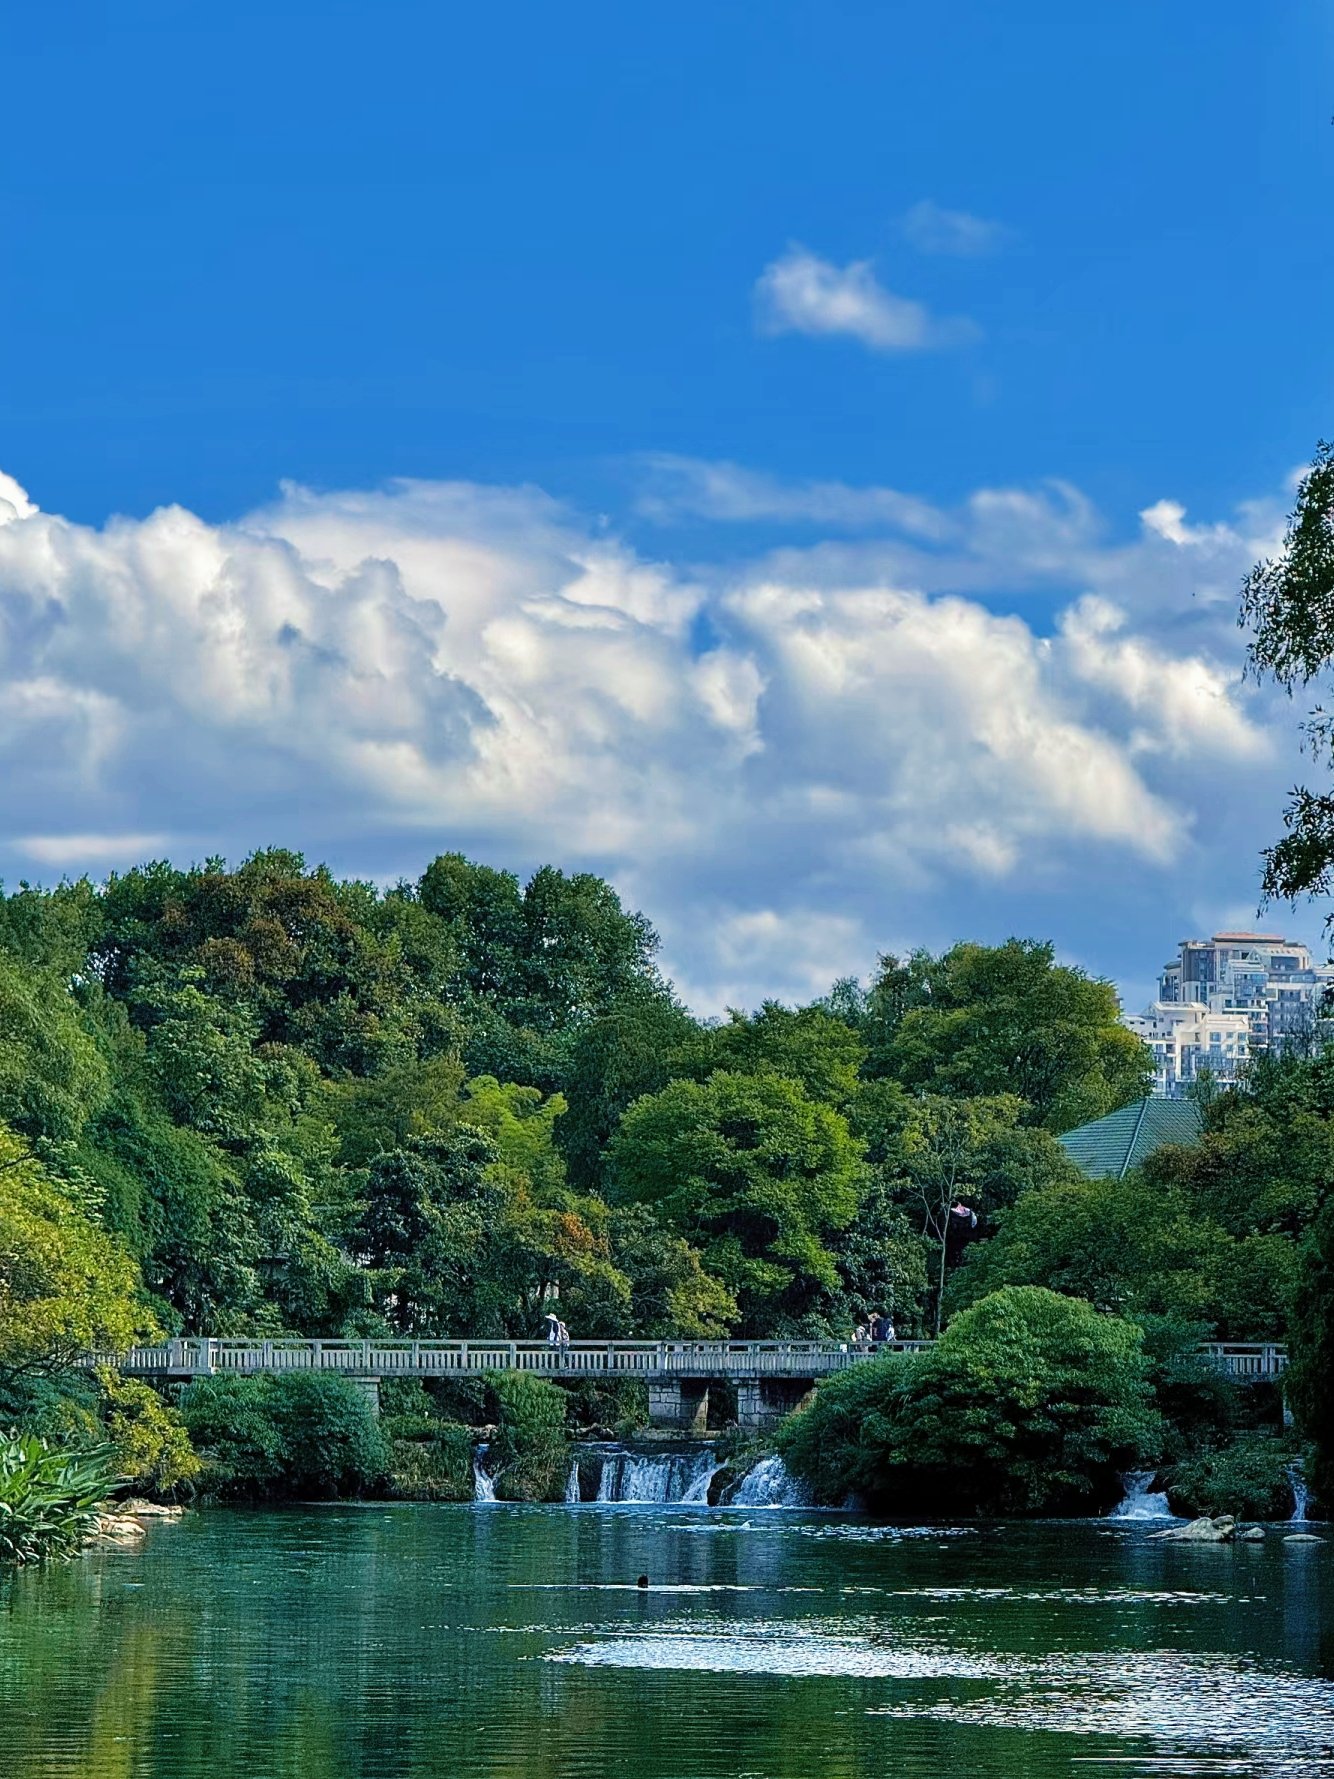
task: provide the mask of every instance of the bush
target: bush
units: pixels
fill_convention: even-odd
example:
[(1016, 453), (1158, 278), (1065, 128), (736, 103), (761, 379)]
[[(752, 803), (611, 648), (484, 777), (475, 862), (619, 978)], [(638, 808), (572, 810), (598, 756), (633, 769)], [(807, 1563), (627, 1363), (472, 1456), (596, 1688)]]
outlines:
[(1172, 1511), (1188, 1516), (1231, 1514), (1239, 1519), (1284, 1520), (1291, 1516), (1295, 1501), (1290, 1472), (1297, 1455), (1289, 1442), (1275, 1435), (1251, 1434), (1219, 1449), (1199, 1453), (1172, 1466), (1164, 1475)]
[(493, 1401), (497, 1428), (488, 1453), (488, 1467), (493, 1477), (497, 1496), (507, 1500), (541, 1501), (562, 1499), (568, 1470), (569, 1447), (565, 1432), (565, 1397), (559, 1387), (530, 1374), (514, 1372), (488, 1374), (489, 1393)]
[(907, 1386), (912, 1368), (922, 1362), (907, 1354), (891, 1353), (861, 1363), (821, 1384), (810, 1404), (787, 1418), (778, 1429), (774, 1444), (792, 1471), (811, 1483), (817, 1500), (838, 1505), (850, 1492), (874, 1500), (883, 1494), (886, 1482), (886, 1452), (895, 1445), (894, 1424), (903, 1390)]
[(1162, 1429), (1150, 1397), (1140, 1329), (1120, 1318), (1101, 1314), (1090, 1305), (1038, 1287), (1008, 1287), (957, 1315), (933, 1350), (912, 1359), (887, 1357), (860, 1365), (817, 1391), (815, 1402), (781, 1430), (780, 1447), (794, 1470), (814, 1482), (825, 1499), (838, 1500), (851, 1489), (895, 1511), (1027, 1514), (1102, 1508), (1118, 1499), (1120, 1473), (1157, 1448)]
[(388, 1469), (388, 1452), (367, 1396), (351, 1380), (332, 1373), (296, 1372), (273, 1376), (205, 1378), (191, 1385), (182, 1398), (182, 1415), (191, 1439), (204, 1462), (204, 1487), (215, 1494), (252, 1499), (349, 1495), (365, 1492), (383, 1479)]
[(122, 1479), (138, 1494), (158, 1497), (174, 1495), (200, 1475), (202, 1465), (192, 1446), (180, 1414), (149, 1385), (133, 1378), (124, 1378), (109, 1368), (100, 1368), (97, 1375), (104, 1402), (103, 1413), (107, 1436), (117, 1452)]
[(395, 1436), (386, 1428), (390, 1443), (389, 1489), (392, 1495), (404, 1499), (462, 1502), (473, 1498), (473, 1438), (470, 1430), (460, 1424), (436, 1420), (426, 1436)]
[(76, 1554), (96, 1531), (98, 1515), (119, 1479), (115, 1449), (105, 1444), (73, 1452), (56, 1448), (34, 1435), (12, 1434), (0, 1437), (0, 1562), (21, 1563)]

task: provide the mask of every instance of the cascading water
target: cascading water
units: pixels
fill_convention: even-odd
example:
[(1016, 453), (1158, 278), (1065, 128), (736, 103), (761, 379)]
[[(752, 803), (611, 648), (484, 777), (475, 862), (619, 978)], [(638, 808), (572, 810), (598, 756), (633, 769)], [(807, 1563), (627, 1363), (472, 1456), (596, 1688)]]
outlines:
[(1155, 1471), (1128, 1472), (1122, 1479), (1125, 1497), (1107, 1517), (1124, 1521), (1164, 1520), (1173, 1518), (1167, 1494), (1150, 1490)]
[(1309, 1492), (1305, 1477), (1300, 1464), (1295, 1463), (1289, 1467), (1287, 1472), (1294, 1498), (1294, 1506), (1291, 1518), (1293, 1522), (1303, 1523), (1307, 1522), (1307, 1513), (1309, 1505)]
[(810, 1505), (811, 1498), (808, 1486), (791, 1475), (781, 1457), (771, 1455), (763, 1458), (746, 1474), (728, 1505), (739, 1507), (804, 1507)]
[(488, 1448), (484, 1443), (474, 1448), (473, 1461), (473, 1499), (475, 1503), (495, 1503), (497, 1499), (492, 1479), (485, 1468), (484, 1461)]
[(651, 1451), (614, 1446), (599, 1448), (602, 1460), (596, 1500), (606, 1503), (679, 1504), (707, 1504), (709, 1484), (720, 1467), (709, 1448)]
[(580, 1503), (581, 1499), (579, 1465), (577, 1457), (572, 1462), (565, 1489), (564, 1501), (567, 1505)]

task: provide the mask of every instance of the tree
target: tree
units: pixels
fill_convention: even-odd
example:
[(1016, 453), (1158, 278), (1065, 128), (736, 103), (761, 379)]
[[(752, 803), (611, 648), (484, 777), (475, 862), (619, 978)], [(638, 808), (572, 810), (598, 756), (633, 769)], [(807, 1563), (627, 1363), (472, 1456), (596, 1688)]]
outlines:
[(152, 1330), (152, 1323), (137, 1298), (138, 1277), (133, 1261), (120, 1244), (94, 1223), (30, 1153), (22, 1139), (0, 1125), (0, 1384), (27, 1372), (60, 1370), (91, 1349), (121, 1351)]
[(105, 1101), (109, 1085), (106, 1065), (66, 983), (50, 972), (27, 967), (0, 948), (0, 1118), (32, 1140), (56, 1145), (76, 1140), (87, 1118)]
[(956, 1096), (1016, 1095), (1026, 1103), (1024, 1121), (1058, 1133), (1105, 1114), (1146, 1094), (1151, 1075), (1147, 1049), (1122, 1023), (1113, 985), (1055, 963), (1052, 945), (1012, 939), (998, 947), (961, 943), (939, 957), (919, 952), (905, 965), (887, 957), (869, 999), (878, 1008), (869, 1067), (872, 1074), (890, 1076), (912, 1089)]
[(699, 1253), (685, 1239), (663, 1228), (647, 1205), (618, 1206), (611, 1217), (612, 1261), (630, 1283), (632, 1321), (627, 1333), (649, 1338), (723, 1339), (737, 1325), (740, 1313), (735, 1295), (703, 1268)]
[(1303, 1256), (1303, 1266), (1295, 1296), (1292, 1326), (1292, 1363), (1287, 1384), (1288, 1397), (1303, 1431), (1314, 1447), (1314, 1465), (1311, 1480), (1323, 1504), (1334, 1502), (1334, 1198), (1329, 1199), (1314, 1223)]
[(852, 1488), (889, 1510), (1045, 1513), (1101, 1505), (1117, 1498), (1120, 1472), (1156, 1451), (1161, 1429), (1151, 1399), (1141, 1333), (1134, 1324), (1041, 1288), (1009, 1288), (991, 1295), (953, 1319), (938, 1344), (920, 1356), (868, 1362), (820, 1387), (812, 1406), (789, 1421), (779, 1443), (796, 1470), (820, 1478), (829, 1500)]
[(638, 1098), (661, 1090), (677, 1070), (674, 1057), (699, 1031), (695, 1021), (670, 995), (644, 982), (619, 996), (604, 1012), (582, 1023), (572, 1035), (564, 1077), (568, 1110), (555, 1135), (566, 1160), (572, 1182), (583, 1190), (603, 1187), (607, 1147), (625, 1110)]
[[(1252, 632), (1248, 652), (1251, 670), (1260, 679), (1270, 678), (1291, 696), (1313, 685), (1334, 666), (1334, 444), (1321, 440), (1311, 468), (1300, 483), (1279, 557), (1256, 564), (1243, 584), (1240, 622)], [(1264, 896), (1289, 900), (1334, 892), (1334, 795), (1299, 787), (1294, 790), (1284, 815), (1285, 835), (1265, 853)], [(1304, 735), (1312, 756), (1328, 762), (1334, 752), (1334, 714), (1319, 704), (1308, 715)]]
[(648, 1204), (665, 1224), (700, 1250), (704, 1265), (738, 1298), (742, 1332), (769, 1336), (798, 1325), (823, 1292), (837, 1288), (837, 1267), (826, 1239), (853, 1219), (865, 1181), (861, 1147), (839, 1113), (810, 1099), (799, 1083), (772, 1074), (749, 1076), (719, 1072), (703, 1083), (678, 1080), (629, 1108), (610, 1147), (611, 1189), (615, 1202)]
[(1141, 1172), (1119, 1179), (1061, 1181), (1023, 1194), (1002, 1217), (996, 1238), (973, 1249), (953, 1281), (953, 1302), (970, 1303), (1004, 1286), (1040, 1284), (1128, 1316), (1155, 1315), (1202, 1324), (1202, 1338), (1280, 1339), (1298, 1264), (1298, 1246), (1288, 1238), (1260, 1235), (1235, 1237), (1192, 1201), (1180, 1187), (1148, 1181)]
[(755, 1015), (733, 1011), (726, 1023), (710, 1028), (698, 1028), (673, 1057), (673, 1073), (703, 1080), (717, 1070), (738, 1074), (769, 1073), (799, 1082), (810, 1097), (846, 1112), (858, 1091), (858, 1075), (867, 1052), (857, 1033), (843, 1020), (819, 1006), (795, 1009), (767, 1000)]
[[(910, 1099), (893, 1083), (877, 1082), (866, 1085), (854, 1109), (855, 1126), (867, 1140), (868, 1156), (889, 1197), (912, 1215), (929, 1252), (933, 1281), (931, 1323), (937, 1334), (942, 1322), (947, 1268), (973, 1237), (975, 1216), (979, 1233), (986, 1234), (995, 1214), (1020, 1193), (1048, 1181), (1078, 1178), (1075, 1169), (1050, 1133), (1021, 1127), (1024, 1104), (1014, 1096), (962, 1098), (926, 1094)], [(965, 1218), (954, 1211), (962, 1199), (970, 1215)]]
[(401, 1332), (422, 1335), (502, 1331), (501, 1302), (507, 1295), (490, 1252), (501, 1222), (503, 1192), (488, 1174), (496, 1151), (487, 1137), (471, 1127), (462, 1126), (445, 1137), (410, 1139), (404, 1147), (378, 1156), (369, 1169), (366, 1205), (354, 1238), (363, 1261), (380, 1275), (380, 1292), (386, 1313)]

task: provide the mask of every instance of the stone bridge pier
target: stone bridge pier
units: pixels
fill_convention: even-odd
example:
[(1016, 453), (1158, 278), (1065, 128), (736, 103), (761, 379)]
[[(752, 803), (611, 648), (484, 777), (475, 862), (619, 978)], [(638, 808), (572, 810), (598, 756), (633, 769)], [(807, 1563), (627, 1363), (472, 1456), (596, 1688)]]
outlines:
[(766, 1432), (809, 1398), (815, 1386), (812, 1379), (761, 1378), (757, 1379), (738, 1379), (736, 1384), (737, 1422), (742, 1431), (749, 1434)]
[(706, 1378), (649, 1378), (647, 1385), (650, 1424), (656, 1427), (668, 1428), (691, 1434), (702, 1435), (707, 1429), (709, 1401), (709, 1382)]

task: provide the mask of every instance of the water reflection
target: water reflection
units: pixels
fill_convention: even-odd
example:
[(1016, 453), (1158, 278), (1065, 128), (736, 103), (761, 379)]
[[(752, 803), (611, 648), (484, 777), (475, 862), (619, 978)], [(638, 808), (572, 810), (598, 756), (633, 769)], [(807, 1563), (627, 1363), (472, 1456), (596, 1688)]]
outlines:
[(960, 1537), (782, 1514), (748, 1530), (735, 1517), (656, 1509), (462, 1509), (369, 1506), (277, 1514), (202, 1514), (154, 1532), (144, 1553), (113, 1552), (0, 1584), (0, 1772), (12, 1779), (608, 1779), (865, 1779), (868, 1773), (1050, 1778), (1108, 1764), (1123, 1772), (1315, 1773), (1334, 1770), (1334, 1676), (1329, 1673), (1331, 1546), (1173, 1547), (1093, 1526), (973, 1528)]

